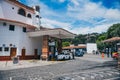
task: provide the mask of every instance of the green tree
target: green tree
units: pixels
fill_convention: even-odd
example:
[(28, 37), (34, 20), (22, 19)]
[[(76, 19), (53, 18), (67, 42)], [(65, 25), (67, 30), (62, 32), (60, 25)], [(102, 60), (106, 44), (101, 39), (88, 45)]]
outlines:
[(103, 50), (105, 48), (106, 44), (105, 45), (102, 41), (106, 39), (107, 39), (107, 33), (105, 32), (103, 33), (102, 33), (98, 35), (96, 43), (97, 43), (97, 46), (99, 50)]
[(116, 23), (118, 24), (113, 24), (112, 27), (111, 25), (107, 31), (107, 38), (117, 37), (120, 36), (120, 23)]
[(62, 47), (70, 46), (70, 42), (69, 42), (65, 41), (67, 42), (62, 42)]
[(99, 34), (99, 36), (97, 38), (97, 42), (100, 42), (106, 39), (107, 39), (107, 33), (106, 32)]

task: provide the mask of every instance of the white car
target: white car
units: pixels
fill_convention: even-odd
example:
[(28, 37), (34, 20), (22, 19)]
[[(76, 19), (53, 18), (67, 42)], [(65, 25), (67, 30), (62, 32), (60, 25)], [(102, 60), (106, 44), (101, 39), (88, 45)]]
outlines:
[(70, 60), (72, 58), (70, 54), (68, 53), (62, 53), (57, 56), (57, 60)]

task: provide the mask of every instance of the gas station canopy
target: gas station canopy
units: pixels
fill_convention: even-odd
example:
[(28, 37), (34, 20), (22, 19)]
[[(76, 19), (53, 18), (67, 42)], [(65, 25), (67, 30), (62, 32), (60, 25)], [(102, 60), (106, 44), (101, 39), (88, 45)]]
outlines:
[(61, 39), (69, 38), (73, 38), (77, 35), (75, 34), (74, 34), (64, 29), (60, 28), (57, 28), (53, 29), (48, 29), (36, 31), (32, 32), (30, 32), (26, 33), (30, 36), (28, 37), (38, 37), (47, 35), (53, 37), (55, 37)]
[(114, 37), (107, 39), (101, 42), (105, 42), (103, 43), (108, 42), (120, 41), (120, 37)]

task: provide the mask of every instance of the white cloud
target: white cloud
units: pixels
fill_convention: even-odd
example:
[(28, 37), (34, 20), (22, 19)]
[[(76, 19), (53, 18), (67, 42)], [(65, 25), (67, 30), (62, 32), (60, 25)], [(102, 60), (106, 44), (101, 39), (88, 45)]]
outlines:
[(72, 3), (76, 6), (80, 5), (79, 4), (78, 0), (71, 0)]
[[(99, 4), (98, 4), (90, 2), (86, 2), (88, 1), (84, 2), (84, 4), (80, 5), (76, 4), (79, 2), (74, 3), (76, 2), (73, 2), (75, 6), (71, 5), (68, 5), (68, 11), (69, 12), (65, 13), (69, 15), (66, 17), (70, 17), (73, 18), (74, 22), (77, 20), (84, 20), (89, 22), (95, 25), (96, 26), (90, 26), (82, 27), (81, 24), (77, 25), (72, 25), (72, 20), (71, 23), (66, 22), (62, 22), (58, 20), (56, 21), (55, 17), (54, 19), (50, 19), (46, 18), (42, 19), (42, 25), (48, 27), (53, 28), (60, 27), (70, 31), (77, 34), (84, 34), (96, 32), (101, 33), (101, 32), (105, 32), (111, 25), (115, 23), (120, 22), (120, 21), (115, 22), (117, 21), (115, 20), (120, 20), (120, 11), (119, 11), (116, 9), (106, 9), (105, 7), (101, 6), (100, 2)], [(98, 22), (99, 21), (94, 20), (94, 18), (104, 18), (103, 20)], [(57, 14), (55, 15), (58, 16), (61, 14), (59, 13)], [(52, 12), (51, 15), (55, 14), (56, 13)], [(44, 10), (47, 12), (49, 12), (49, 9), (47, 8), (48, 11)], [(49, 13), (48, 16), (50, 16)], [(64, 16), (66, 15), (61, 15)]]
[(79, 34), (84, 34), (96, 32), (99, 33), (107, 31), (108, 28), (112, 25), (116, 23), (116, 22), (111, 23), (107, 23), (106, 25), (106, 23), (104, 24), (98, 25), (94, 27), (89, 26), (87, 27), (77, 27), (71, 28), (71, 26), (75, 26), (70, 24), (71, 23), (66, 23), (53, 20), (47, 19), (48, 18), (43, 18), (42, 22), (42, 26), (50, 28), (57, 28), (54, 26), (60, 27), (58, 28), (63, 28), (74, 33)]
[(105, 14), (105, 18), (118, 20), (119, 19), (120, 21), (120, 11), (116, 9), (110, 9), (108, 10), (107, 10)]
[(91, 18), (98, 17), (100, 17), (104, 15), (105, 11), (105, 9), (101, 8), (100, 4), (90, 3), (92, 2), (85, 2), (87, 3), (82, 3), (82, 7), (81, 5), (76, 7), (68, 5), (68, 13), (67, 14), (71, 17), (73, 17), (79, 20), (84, 20), (88, 21), (90, 19), (91, 21)]
[[(108, 9), (102, 6), (101, 3), (95, 3), (91, 2), (88, 0), (68, 0), (69, 2), (67, 6), (67, 13), (65, 10), (64, 14), (59, 13), (61, 12), (56, 12), (45, 4), (41, 2), (39, 1), (41, 0), (27, 0), (29, 5), (31, 5), (40, 4), (41, 8), (41, 12), (42, 20), (41, 18), (42, 24), (42, 26), (52, 28), (56, 28), (58, 27), (63, 28), (70, 31), (74, 33), (80, 34), (84, 34), (88, 33), (97, 32), (102, 33), (100, 32), (105, 32), (112, 24), (120, 22), (120, 10), (116, 9)], [(94, 25), (89, 25), (89, 26), (87, 25), (86, 27), (82, 27), (81, 24), (73, 25), (73, 21), (74, 22), (81, 20), (79, 21), (85, 21), (90, 23)], [(62, 3), (66, 0), (59, 0), (56, 2), (60, 2)], [(101, 18), (103, 19), (99, 21), (96, 19), (101, 19)], [(57, 1), (55, 0), (54, 0), (52, 1)], [(62, 16), (62, 20), (61, 18)]]
[(67, 30), (71, 28), (70, 24), (71, 25), (72, 24), (63, 22), (58, 21), (45, 18), (44, 18), (40, 21), (42, 21), (42, 25), (43, 27), (56, 28), (57, 27), (67, 29)]
[(57, 2), (55, 3), (59, 2), (62, 3), (66, 1), (67, 0), (51, 0), (53, 2)]
[[(74, 30), (70, 30), (73, 32), (78, 34), (79, 33), (84, 34), (82, 33), (86, 34), (84, 33), (100, 32), (98, 33), (103, 32), (105, 32), (112, 24), (120, 22), (120, 11), (117, 9), (108, 9), (102, 6), (101, 3), (96, 4), (96, 3), (91, 2), (88, 0), (82, 2), (81, 1), (82, 0), (78, 0), (80, 1), (79, 3), (83, 3), (82, 4), (75, 6), (77, 5), (71, 5), (71, 3), (69, 4), (68, 5), (68, 10), (67, 14), (75, 20), (81, 20), (86, 21), (94, 25), (95, 26), (91, 26), (91, 24), (89, 27), (85, 26), (87, 27), (82, 27), (81, 24), (77, 25), (79, 26), (72, 29)], [(101, 19), (100, 21), (98, 20)], [(73, 3), (74, 4), (74, 1)]]
[(80, 26), (82, 27), (77, 27), (71, 28), (71, 26), (75, 26), (70, 24), (71, 23), (66, 23), (57, 21), (44, 18), (42, 21), (43, 21), (42, 24), (44, 27), (53, 28), (57, 28), (54, 26), (58, 26), (59, 28), (63, 28), (76, 34), (84, 34), (96, 32), (99, 33), (107, 31), (107, 29), (111, 26), (117, 22), (110, 23), (106, 23), (108, 24), (105, 23), (105, 24), (98, 25), (94, 27), (89, 26), (85, 27)]
[(68, 3), (68, 10), (67, 15), (68, 13), (69, 17), (73, 17), (75, 19), (80, 20), (84, 20), (89, 22), (93, 22), (91, 23), (95, 24), (93, 23), (97, 21), (93, 19), (96, 18), (101, 18), (101, 17), (106, 19), (110, 21), (111, 20), (120, 20), (120, 11), (117, 9), (108, 9), (102, 6), (101, 3), (95, 4), (97, 3), (93, 3), (89, 1), (87, 1), (81, 4), (82, 5), (77, 6), (69, 5)]
[(73, 30), (69, 30), (72, 32), (78, 34), (84, 34), (96, 32), (99, 33), (107, 31), (107, 30), (112, 24), (113, 23), (109, 24), (106, 24), (100, 25), (93, 27), (82, 27), (74, 28)]
[(66, 1), (64, 0), (59, 0), (59, 2), (63, 3), (64, 2)]

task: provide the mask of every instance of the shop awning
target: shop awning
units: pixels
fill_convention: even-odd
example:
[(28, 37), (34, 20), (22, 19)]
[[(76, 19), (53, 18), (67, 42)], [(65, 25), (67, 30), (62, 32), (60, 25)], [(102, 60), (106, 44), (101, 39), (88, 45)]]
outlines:
[(69, 38), (73, 38), (77, 35), (75, 34), (74, 34), (64, 29), (60, 28), (57, 28), (53, 29), (49, 29), (36, 31), (32, 32), (30, 32), (26, 33), (30, 36), (28, 37), (38, 37), (46, 35), (53, 37), (59, 38), (62, 39)]
[(81, 45), (83, 46), (69, 46), (61, 48), (63, 49), (76, 49), (79, 48), (77, 49), (82, 48), (86, 48), (86, 45)]
[(120, 37), (115, 37), (107, 39), (103, 41), (102, 42), (106, 43), (104, 42), (109, 42), (120, 41)]

